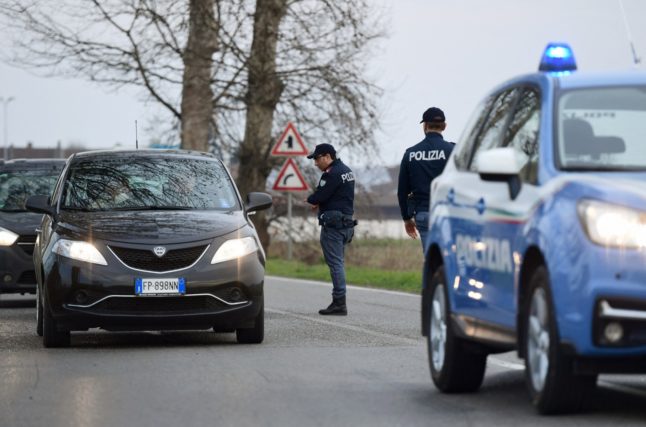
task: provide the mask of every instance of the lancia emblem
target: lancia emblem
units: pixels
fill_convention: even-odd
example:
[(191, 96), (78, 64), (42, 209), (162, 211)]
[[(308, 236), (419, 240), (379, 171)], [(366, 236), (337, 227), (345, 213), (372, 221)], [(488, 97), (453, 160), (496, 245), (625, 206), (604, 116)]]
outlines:
[(158, 246), (153, 248), (153, 251), (156, 256), (160, 258), (166, 253), (166, 248), (162, 246)]

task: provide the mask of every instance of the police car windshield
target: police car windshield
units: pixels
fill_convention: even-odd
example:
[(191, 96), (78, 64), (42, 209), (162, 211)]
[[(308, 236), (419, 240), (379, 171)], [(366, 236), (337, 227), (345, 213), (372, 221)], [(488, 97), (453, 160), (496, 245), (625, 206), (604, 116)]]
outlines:
[(27, 198), (33, 195), (50, 195), (60, 172), (60, 168), (50, 168), (46, 169), (20, 170), (9, 170), (0, 172), (0, 210), (6, 212), (25, 212), (26, 210), (24, 205)]
[(593, 171), (646, 171), (646, 86), (635, 86), (631, 87), (591, 88), (572, 90), (563, 92), (558, 101), (558, 122), (556, 132), (559, 164), (562, 170)]
[(123, 158), (99, 159), (85, 159), (71, 166), (65, 185), (61, 208), (65, 210), (99, 211), (124, 210), (232, 210), (239, 209), (239, 205), (234, 187), (225, 169), (219, 162), (181, 158), (159, 157), (132, 157), (125, 162)]

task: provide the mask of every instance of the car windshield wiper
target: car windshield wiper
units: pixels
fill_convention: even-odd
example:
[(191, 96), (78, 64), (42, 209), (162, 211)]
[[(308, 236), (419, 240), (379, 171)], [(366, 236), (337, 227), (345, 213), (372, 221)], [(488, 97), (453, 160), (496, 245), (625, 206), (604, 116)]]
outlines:
[(92, 212), (96, 211), (96, 209), (92, 209), (80, 207), (78, 207), (62, 206), (61, 209), (62, 210), (78, 211), (83, 212)]
[(182, 206), (142, 206), (138, 207), (120, 207), (108, 209), (105, 210), (120, 211), (137, 211), (160, 210), (192, 210), (192, 207)]

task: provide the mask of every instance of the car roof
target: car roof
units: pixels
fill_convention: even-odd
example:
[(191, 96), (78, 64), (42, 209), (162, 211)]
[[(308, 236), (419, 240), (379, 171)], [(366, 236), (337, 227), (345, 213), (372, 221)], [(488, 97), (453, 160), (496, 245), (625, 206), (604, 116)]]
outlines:
[(14, 159), (0, 162), (0, 170), (3, 171), (23, 170), (46, 169), (53, 168), (62, 169), (66, 163), (66, 159)]
[(199, 151), (181, 150), (144, 149), (138, 150), (101, 150), (80, 152), (72, 155), (72, 160), (89, 159), (123, 158), (140, 157), (175, 157), (190, 158), (206, 160), (219, 160), (214, 154)]
[(563, 90), (598, 87), (646, 85), (646, 72), (639, 70), (629, 70), (625, 71), (593, 72), (578, 71), (562, 73), (550, 72), (538, 72), (522, 75), (512, 78), (497, 86), (492, 92), (497, 92), (511, 85), (516, 85), (524, 83), (534, 83), (538, 84), (542, 83)]

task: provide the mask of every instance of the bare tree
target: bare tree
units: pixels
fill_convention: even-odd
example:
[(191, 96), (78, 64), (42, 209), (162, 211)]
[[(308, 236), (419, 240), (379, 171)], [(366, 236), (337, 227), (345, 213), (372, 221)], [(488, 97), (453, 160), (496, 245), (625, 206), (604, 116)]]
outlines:
[[(143, 87), (150, 98), (164, 107), (172, 117), (171, 123), (176, 130), (181, 129), (182, 147), (213, 151), (238, 164), (238, 183), (242, 193), (264, 189), (269, 175), (278, 162), (269, 155), (273, 142), (288, 121), (295, 122), (310, 148), (321, 142), (330, 142), (355, 153), (357, 158), (376, 151), (372, 133), (377, 124), (377, 100), (381, 92), (364, 74), (375, 41), (382, 37), (380, 18), (366, 0), (343, 1), (327, 0), (92, 0), (90, 4), (76, 0), (41, 1), (37, 0), (0, 0), (0, 13), (4, 22), (22, 35), (16, 38), (20, 55), (12, 61), (20, 66), (41, 68), (52, 74), (80, 76), (112, 86), (135, 85)], [(266, 217), (258, 214), (256, 222), (264, 243), (268, 243)]]

